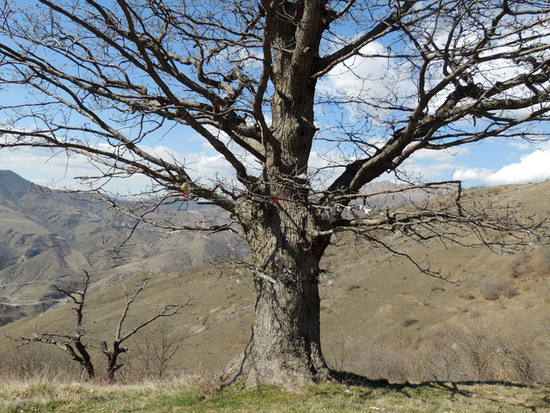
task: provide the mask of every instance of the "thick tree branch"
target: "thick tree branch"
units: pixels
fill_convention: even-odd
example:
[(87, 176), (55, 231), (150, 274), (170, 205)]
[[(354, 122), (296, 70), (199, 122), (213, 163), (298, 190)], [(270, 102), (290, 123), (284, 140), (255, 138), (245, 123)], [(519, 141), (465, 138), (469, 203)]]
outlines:
[[(376, 26), (366, 33), (355, 40), (351, 41), (343, 47), (327, 56), (320, 57), (317, 63), (313, 77), (318, 78), (326, 74), (338, 64), (343, 62), (352, 57), (359, 54), (361, 49), (370, 43), (383, 36), (396, 30), (395, 24), (418, 2), (413, 0), (403, 1), (403, 5), (398, 5), (396, 10), (391, 13), (387, 18), (380, 21)], [(337, 18), (343, 15), (352, 5), (348, 3), (336, 17)]]

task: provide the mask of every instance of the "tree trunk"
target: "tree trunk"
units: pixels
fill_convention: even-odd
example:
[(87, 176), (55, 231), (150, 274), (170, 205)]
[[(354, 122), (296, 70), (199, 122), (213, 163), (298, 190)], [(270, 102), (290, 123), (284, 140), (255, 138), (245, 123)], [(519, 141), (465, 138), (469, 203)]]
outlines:
[[(266, 155), (263, 173), (250, 200), (239, 205), (237, 214), (252, 252), (255, 268), (256, 305), (250, 340), (244, 352), (229, 366), (227, 379), (244, 381), (247, 386), (274, 384), (290, 390), (296, 390), (306, 385), (320, 382), (329, 378), (329, 371), (323, 358), (320, 339), (320, 300), (318, 288), (319, 262), (330, 240), (328, 236), (313, 236), (319, 229), (319, 221), (308, 206), (309, 184), (305, 176), (312, 144), (315, 133), (314, 109), (316, 78), (312, 76), (326, 20), (327, 10), (323, 2), (283, 2), (263, 4), (266, 15), (266, 30), (271, 36), (271, 70), (270, 77), (274, 90), (271, 100), (271, 136), (264, 144)], [(256, 112), (259, 119), (264, 116)]]
[(255, 314), (249, 342), (244, 352), (231, 363), (226, 373), (228, 381), (242, 381), (249, 387), (261, 384), (274, 384), (295, 392), (302, 387), (327, 380), (331, 376), (322, 355), (320, 337), (320, 300), (318, 287), (319, 261), (329, 241), (328, 237), (308, 238), (309, 229), (315, 222), (304, 206), (285, 199), (278, 201), (250, 202), (248, 212), (254, 215), (252, 228), (245, 228), (257, 271), (255, 278), (256, 297)]
[(120, 346), (120, 341), (119, 343), (116, 339), (113, 343), (113, 350), (109, 352), (107, 344), (105, 341), (102, 341), (102, 352), (106, 355), (107, 359), (107, 377), (110, 383), (115, 383), (116, 381), (115, 374), (120, 368), (124, 366), (124, 363), (118, 363), (118, 357), (123, 353), (127, 352), (127, 349)]
[(73, 354), (73, 359), (79, 362), (84, 368), (90, 380), (95, 378), (95, 370), (89, 354), (85, 345), (81, 341), (79, 337), (75, 342), (74, 345), (80, 356)]

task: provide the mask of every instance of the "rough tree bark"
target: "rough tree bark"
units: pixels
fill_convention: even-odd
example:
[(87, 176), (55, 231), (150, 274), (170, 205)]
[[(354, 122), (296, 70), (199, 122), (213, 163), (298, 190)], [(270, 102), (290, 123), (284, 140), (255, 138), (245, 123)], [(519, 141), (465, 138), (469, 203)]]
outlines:
[(262, 272), (255, 275), (256, 298), (255, 313), (249, 342), (243, 353), (232, 362), (226, 374), (230, 380), (244, 380), (248, 386), (269, 383), (292, 389), (329, 379), (330, 374), (321, 352), (320, 329), (319, 262), (329, 242), (328, 236), (314, 238), (309, 235), (317, 225), (310, 212), (299, 204), (294, 204), (292, 194), (288, 194), (276, 202), (273, 197), (263, 202), (251, 200), (241, 207), (241, 213), (250, 216), (244, 221), (251, 223), (244, 228), (252, 251), (252, 257)]
[[(270, 148), (263, 181), (254, 197), (241, 205), (237, 212), (254, 260), (262, 272), (272, 278), (255, 278), (256, 300), (255, 313), (250, 340), (245, 350), (228, 368), (227, 375), (233, 380), (245, 380), (247, 385), (274, 384), (292, 389), (328, 379), (330, 375), (321, 350), (320, 331), (319, 262), (330, 241), (330, 236), (316, 237), (312, 234), (320, 229), (312, 209), (308, 209), (309, 186), (306, 178), (308, 159), (316, 129), (314, 125), (314, 104), (316, 81), (312, 76), (315, 60), (318, 56), (322, 33), (326, 27), (328, 10), (322, 2), (286, 3), (280, 9), (264, 1), (264, 7), (270, 30), (266, 33), (272, 55), (271, 77), (275, 90), (271, 103), (272, 125), (269, 136), (278, 143)], [(294, 18), (280, 18), (283, 13)]]

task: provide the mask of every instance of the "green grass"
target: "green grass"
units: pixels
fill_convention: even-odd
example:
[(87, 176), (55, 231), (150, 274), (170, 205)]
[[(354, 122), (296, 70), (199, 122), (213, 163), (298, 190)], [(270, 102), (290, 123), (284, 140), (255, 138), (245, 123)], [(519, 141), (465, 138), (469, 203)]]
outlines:
[(28, 235), (49, 235), (50, 233), (46, 228), (38, 224), (19, 215), (12, 211), (8, 212), (0, 212), (0, 227), (3, 231), (12, 230), (18, 233)]
[(373, 385), (351, 386), (325, 384), (308, 388), (301, 394), (288, 393), (276, 387), (260, 387), (244, 391), (241, 386), (234, 386), (214, 391), (212, 387), (192, 386), (178, 382), (160, 384), (104, 386), (87, 384), (67, 384), (29, 383), (0, 385), (0, 411), (12, 413), (27, 412), (110, 412), (114, 413), (133, 412), (383, 412), (550, 412), (550, 387), (541, 385), (527, 386), (492, 384), (460, 384), (455, 388), (442, 384), (400, 385)]

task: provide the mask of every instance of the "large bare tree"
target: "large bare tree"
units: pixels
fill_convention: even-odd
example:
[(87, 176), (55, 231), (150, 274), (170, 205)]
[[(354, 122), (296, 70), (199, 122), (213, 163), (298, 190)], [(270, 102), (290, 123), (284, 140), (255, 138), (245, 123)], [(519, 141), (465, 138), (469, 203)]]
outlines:
[[(320, 334), (319, 262), (333, 235), (348, 228), (363, 232), (363, 238), (378, 243), (385, 232), (400, 231), (410, 237), (459, 237), (462, 231), (436, 231), (437, 223), (472, 229), (488, 245), (503, 243), (497, 234), (518, 223), (457, 202), (454, 209), (412, 209), (407, 213), (389, 211), (385, 214), (341, 213), (342, 208), (368, 202), (360, 188), (389, 171), (399, 171), (405, 161), (419, 150), (444, 150), (489, 138), (534, 140), (547, 138), (540, 123), (548, 121), (550, 6), (543, 0), (430, 0), (426, 1), (220, 0), (114, 0), (108, 3), (91, 0), (29, 0), (18, 5), (5, 0), (0, 23), (0, 73), (2, 90), (8, 93), (2, 101), (1, 148), (42, 147), (85, 155), (98, 167), (99, 177), (112, 178), (143, 174), (151, 179), (158, 204), (190, 198), (213, 204), (227, 211), (233, 222), (216, 225), (179, 223), (177, 228), (203, 230), (233, 229), (246, 240), (252, 252), (256, 294), (255, 317), (248, 346), (228, 371), (228, 377), (246, 381), (248, 385), (270, 382), (290, 388), (327, 379), (331, 376), (321, 353)], [(164, 133), (199, 134), (231, 166), (233, 178), (207, 179), (194, 173), (192, 165), (175, 156), (161, 156), (149, 146)], [(331, 155), (325, 166), (333, 171), (325, 180), (317, 180), (311, 163), (314, 147), (326, 150)], [(326, 79), (331, 76), (355, 77), (354, 88), (337, 90)], [(361, 70), (362, 65), (376, 65), (377, 70)], [(152, 222), (147, 213), (134, 216)]]

